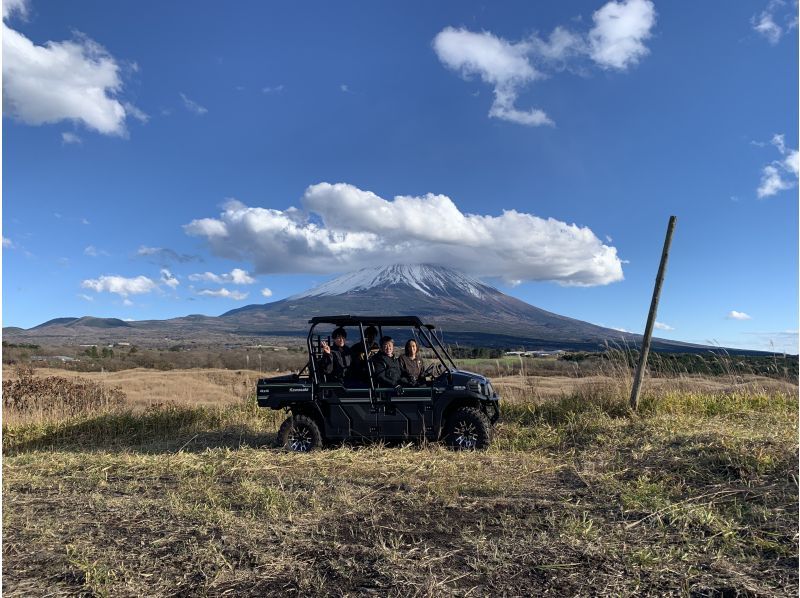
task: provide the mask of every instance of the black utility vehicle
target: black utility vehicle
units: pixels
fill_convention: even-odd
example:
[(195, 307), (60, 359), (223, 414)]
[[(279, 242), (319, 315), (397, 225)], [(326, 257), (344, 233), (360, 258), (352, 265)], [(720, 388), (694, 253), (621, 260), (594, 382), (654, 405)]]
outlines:
[[(491, 443), (492, 427), (499, 418), (499, 398), (488, 379), (480, 375), (460, 370), (435, 333), (434, 326), (425, 324), (416, 316), (393, 316), (387, 317), (342, 315), (312, 318), (307, 340), (309, 362), (298, 374), (260, 379), (257, 385), (258, 406), (286, 410), (291, 413), (279, 430), (277, 444), (293, 451), (308, 451), (319, 447), (326, 441), (383, 439), (390, 440), (443, 440), (454, 449), (484, 449)], [(393, 335), (397, 344), (395, 356), (403, 352), (403, 342), (413, 337), (424, 356), (427, 366), (416, 384), (386, 388), (377, 386), (371, 362), (360, 378), (357, 373), (342, 380), (326, 379), (319, 366), (326, 337), (315, 332), (320, 324), (346, 328), (352, 351), (374, 352), (374, 347), (368, 347), (364, 332), (371, 326), (378, 330), (376, 341), (384, 335)]]

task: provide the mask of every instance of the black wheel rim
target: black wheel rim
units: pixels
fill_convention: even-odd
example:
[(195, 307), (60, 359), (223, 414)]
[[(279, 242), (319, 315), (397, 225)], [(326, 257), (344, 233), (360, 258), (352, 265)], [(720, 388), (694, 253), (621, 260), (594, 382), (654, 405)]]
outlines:
[(468, 450), (476, 448), (478, 441), (478, 431), (477, 426), (473, 423), (465, 420), (461, 420), (455, 426), (453, 432), (453, 437), (455, 446), (463, 450)]
[(311, 450), (313, 443), (313, 436), (309, 427), (302, 425), (295, 425), (289, 433), (288, 438), (287, 446), (290, 450), (300, 452), (307, 452)]

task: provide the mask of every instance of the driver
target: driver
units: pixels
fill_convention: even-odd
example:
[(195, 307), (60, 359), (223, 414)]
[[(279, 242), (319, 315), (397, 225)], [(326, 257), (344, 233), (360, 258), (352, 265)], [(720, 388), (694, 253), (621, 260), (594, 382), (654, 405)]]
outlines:
[(397, 358), (393, 356), (394, 344), (392, 337), (385, 336), (380, 339), (380, 352), (373, 356), (370, 360), (372, 364), (373, 368), (375, 382), (378, 387), (395, 387), (399, 385), (403, 377), (403, 373)]
[(347, 334), (345, 328), (339, 327), (332, 332), (333, 344), (332, 348), (324, 341), (321, 342), (321, 348), (323, 353), (320, 359), (320, 370), (327, 375), (329, 381), (343, 382), (351, 365), (351, 349), (345, 344)]

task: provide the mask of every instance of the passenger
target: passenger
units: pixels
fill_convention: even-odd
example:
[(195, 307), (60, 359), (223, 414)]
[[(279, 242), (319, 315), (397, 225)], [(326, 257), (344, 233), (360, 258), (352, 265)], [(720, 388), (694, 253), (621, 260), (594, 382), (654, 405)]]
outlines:
[(326, 342), (322, 341), (321, 346), (323, 353), (320, 359), (320, 371), (328, 376), (328, 380), (343, 383), (351, 366), (351, 349), (345, 344), (347, 334), (344, 328), (338, 327), (332, 332), (333, 344), (331, 348)]
[(373, 356), (370, 360), (373, 366), (374, 378), (376, 386), (385, 388), (390, 387), (395, 387), (400, 384), (404, 376), (397, 359), (393, 356), (394, 344), (392, 337), (385, 336), (381, 338), (380, 347), (380, 352)]
[(416, 386), (420, 381), (421, 376), (424, 369), (424, 363), (418, 352), (418, 346), (416, 340), (410, 338), (405, 345), (404, 355), (401, 355), (398, 360), (401, 368), (409, 385)]
[(377, 335), (377, 329), (373, 326), (369, 326), (364, 331), (364, 339), (368, 348), (367, 352), (365, 355), (363, 342), (352, 348), (353, 360), (351, 373), (353, 378), (357, 381), (368, 382), (369, 376), (367, 365), (368, 360), (379, 351), (379, 346), (374, 342)]

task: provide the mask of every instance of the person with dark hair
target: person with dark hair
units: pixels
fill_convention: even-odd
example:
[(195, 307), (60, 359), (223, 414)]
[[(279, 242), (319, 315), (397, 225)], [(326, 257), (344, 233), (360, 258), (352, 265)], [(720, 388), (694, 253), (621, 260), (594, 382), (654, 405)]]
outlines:
[(375, 326), (368, 326), (364, 331), (364, 339), (366, 342), (367, 352), (364, 351), (364, 344), (360, 342), (353, 347), (352, 372), (354, 378), (365, 382), (368, 381), (369, 375), (367, 364), (368, 360), (379, 351), (379, 347), (375, 342), (378, 332)]
[(372, 364), (376, 386), (381, 387), (395, 387), (400, 384), (403, 374), (397, 359), (393, 354), (394, 348), (394, 343), (391, 337), (385, 336), (380, 339), (380, 352), (373, 356), (370, 360)]
[(329, 381), (343, 382), (351, 366), (351, 349), (345, 344), (347, 334), (345, 328), (339, 327), (332, 332), (333, 344), (333, 348), (323, 341), (321, 343), (322, 355), (319, 362), (321, 372), (327, 376)]
[(399, 364), (403, 372), (405, 377), (410, 385), (414, 385), (418, 384), (421, 375), (424, 370), (424, 363), (418, 352), (418, 347), (416, 339), (409, 339), (405, 345), (404, 354), (398, 358)]

